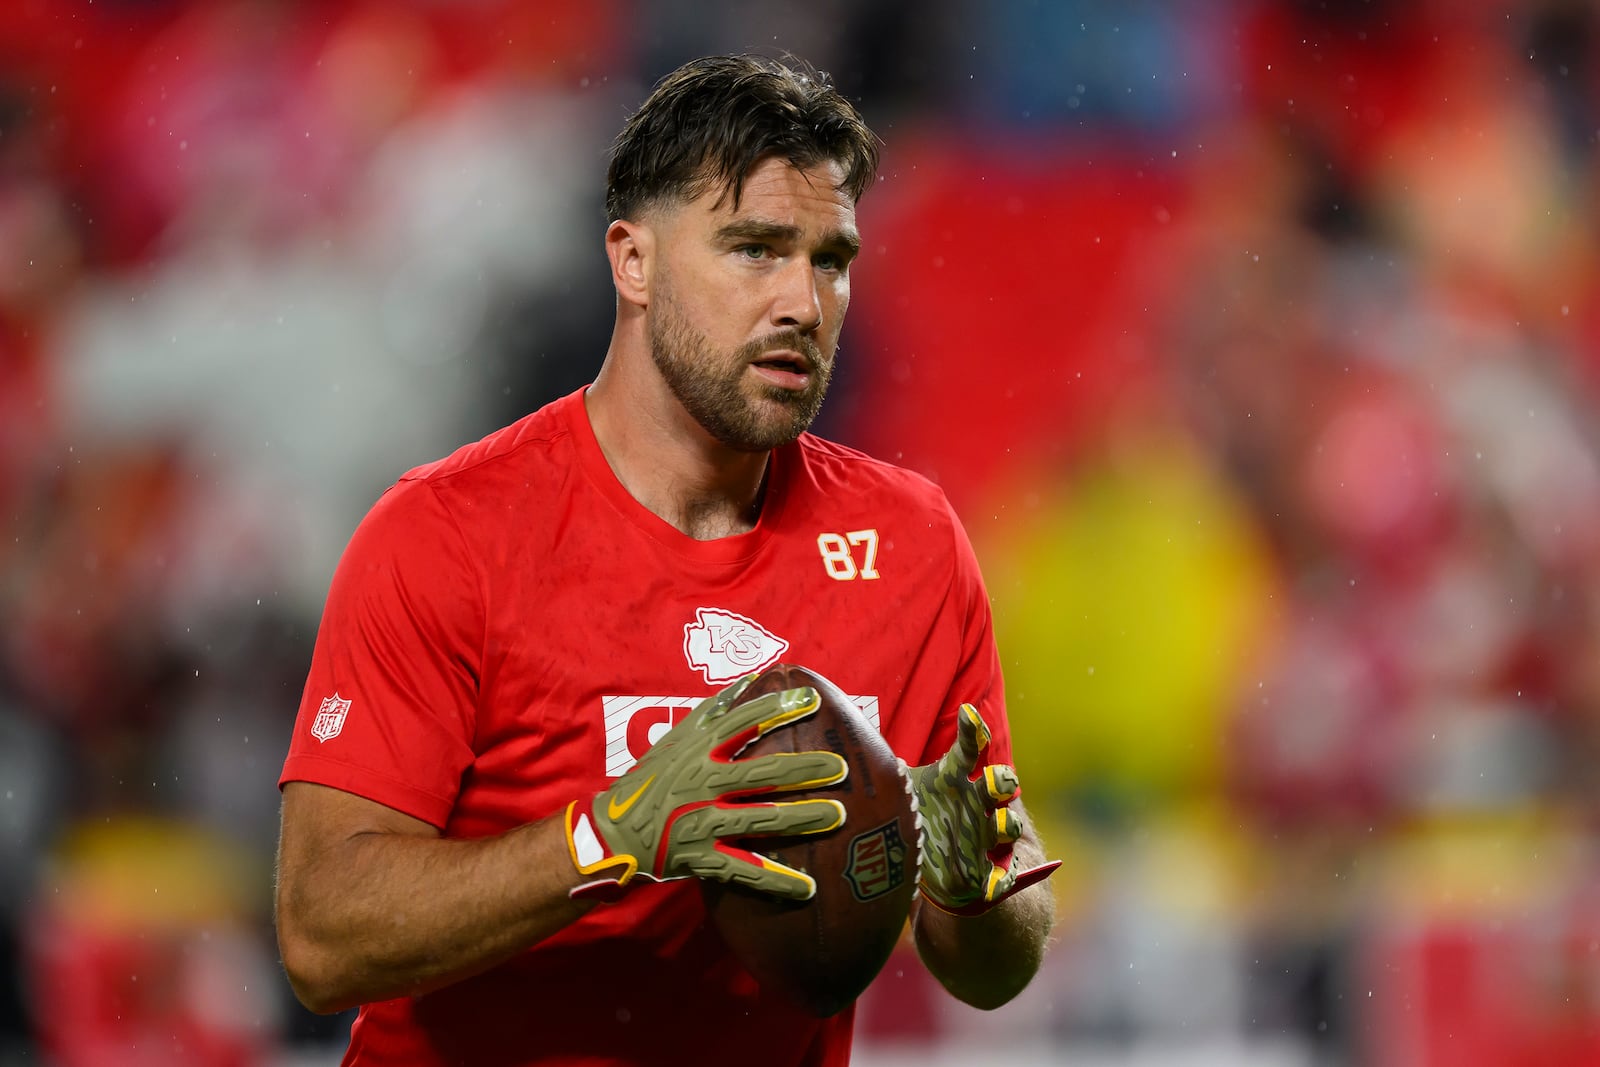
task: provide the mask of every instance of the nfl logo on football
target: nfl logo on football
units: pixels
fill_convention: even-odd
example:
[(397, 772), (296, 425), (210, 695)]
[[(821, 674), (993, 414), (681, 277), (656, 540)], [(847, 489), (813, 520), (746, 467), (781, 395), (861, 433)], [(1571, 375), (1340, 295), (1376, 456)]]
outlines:
[(311, 727), (311, 734), (320, 742), (325, 742), (337, 736), (342, 730), (351, 701), (347, 699), (341, 699), (336, 693), (322, 701), (319, 710)]
[(857, 901), (867, 902), (893, 890), (903, 882), (906, 850), (896, 822), (890, 821), (882, 826), (859, 835), (851, 842), (849, 863), (844, 875)]

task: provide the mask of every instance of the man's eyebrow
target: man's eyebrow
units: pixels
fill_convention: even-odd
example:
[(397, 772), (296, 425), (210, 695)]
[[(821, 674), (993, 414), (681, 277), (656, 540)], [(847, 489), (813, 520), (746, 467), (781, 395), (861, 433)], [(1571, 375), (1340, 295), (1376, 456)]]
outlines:
[(742, 219), (727, 224), (719, 228), (716, 233), (716, 238), (721, 241), (748, 239), (753, 240), (785, 240), (792, 241), (800, 238), (801, 232), (799, 227), (775, 222), (753, 219)]
[[(743, 240), (762, 241), (797, 241), (802, 235), (802, 230), (797, 226), (767, 220), (753, 219), (741, 219), (724, 225), (717, 230), (715, 236), (719, 242)], [(839, 229), (824, 234), (820, 244), (825, 245), (837, 245), (847, 250), (852, 257), (859, 252), (861, 245), (860, 237), (854, 231)]]
[(850, 257), (854, 258), (861, 250), (861, 240), (858, 234), (853, 230), (834, 230), (824, 236), (824, 244), (838, 245), (846, 249)]

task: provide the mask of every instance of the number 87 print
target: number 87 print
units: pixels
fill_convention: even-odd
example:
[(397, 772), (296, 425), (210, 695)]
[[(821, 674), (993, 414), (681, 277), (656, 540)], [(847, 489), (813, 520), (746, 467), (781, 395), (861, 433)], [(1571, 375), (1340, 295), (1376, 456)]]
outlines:
[[(879, 574), (875, 566), (879, 542), (878, 532), (874, 529), (852, 531), (844, 534), (828, 532), (818, 535), (817, 542), (824, 565), (830, 577), (840, 581), (850, 581), (858, 577), (865, 580), (877, 579)], [(862, 550), (862, 560), (858, 568), (854, 550), (858, 548)]]

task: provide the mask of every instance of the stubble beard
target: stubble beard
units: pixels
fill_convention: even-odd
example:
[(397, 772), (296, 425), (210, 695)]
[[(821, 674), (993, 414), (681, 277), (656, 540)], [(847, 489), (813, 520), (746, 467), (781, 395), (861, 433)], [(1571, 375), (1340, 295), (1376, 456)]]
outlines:
[[(682, 407), (715, 439), (730, 448), (747, 452), (764, 452), (791, 443), (810, 427), (820, 410), (832, 375), (833, 358), (824, 358), (812, 337), (796, 329), (782, 330), (724, 355), (715, 352), (703, 333), (692, 327), (669, 294), (659, 292), (648, 330), (652, 360)], [(803, 353), (810, 362), (809, 381), (804, 389), (793, 390), (758, 381), (747, 381), (746, 367), (762, 353), (783, 348)]]

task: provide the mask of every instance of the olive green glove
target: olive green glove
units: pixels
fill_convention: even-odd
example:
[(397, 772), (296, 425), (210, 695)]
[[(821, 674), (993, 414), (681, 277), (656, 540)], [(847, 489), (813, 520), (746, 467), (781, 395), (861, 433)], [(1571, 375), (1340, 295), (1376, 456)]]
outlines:
[(570, 895), (613, 898), (637, 879), (652, 881), (698, 877), (740, 884), (781, 897), (802, 900), (812, 897), (816, 886), (810, 875), (733, 844), (734, 840), (754, 836), (785, 836), (829, 831), (845, 822), (844, 805), (831, 799), (745, 803), (732, 802), (757, 795), (833, 784), (845, 778), (849, 767), (842, 756), (824, 751), (773, 754), (747, 759), (733, 758), (746, 744), (775, 729), (813, 714), (821, 702), (816, 690), (806, 687), (765, 694), (735, 708), (734, 704), (755, 677), (750, 674), (700, 703), (605, 791), (570, 803), (565, 816), (569, 850), (575, 868), (590, 879), (572, 890)]
[(941, 909), (959, 915), (982, 914), (1006, 898), (1049, 876), (1061, 863), (1057, 860), (1019, 871), (1011, 846), (1023, 834), (1022, 819), (1007, 806), (1020, 792), (1015, 768), (1000, 764), (978, 767), (991, 734), (973, 704), (963, 704), (959, 710), (957, 739), (948, 752), (935, 763), (910, 769), (923, 835), (919, 887), (924, 898)]

